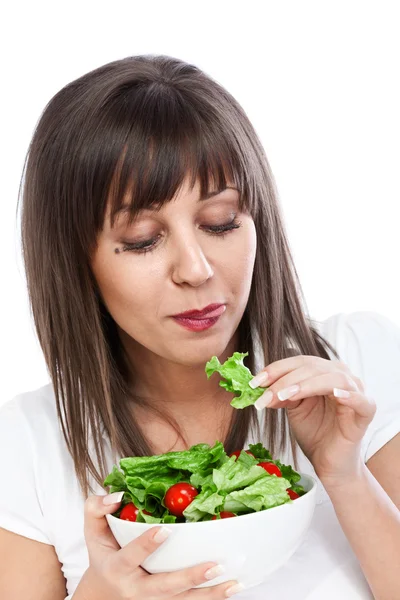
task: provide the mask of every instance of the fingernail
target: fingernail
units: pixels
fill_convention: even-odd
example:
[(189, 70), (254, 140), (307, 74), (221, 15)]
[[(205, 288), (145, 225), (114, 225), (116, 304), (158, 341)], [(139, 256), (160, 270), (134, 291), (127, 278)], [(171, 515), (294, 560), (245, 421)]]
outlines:
[(350, 396), (350, 392), (337, 388), (333, 388), (333, 393), (335, 397), (340, 398), (349, 398)]
[(296, 394), (299, 390), (300, 388), (297, 384), (292, 386), (284, 389), (280, 391), (277, 395), (279, 400), (282, 401), (286, 400), (290, 398)]
[(168, 537), (172, 532), (171, 530), (165, 527), (162, 527), (154, 536), (154, 541), (158, 543), (161, 543), (167, 539)]
[(269, 390), (267, 390), (260, 396), (254, 404), (257, 410), (261, 410), (270, 404), (272, 400), (273, 396), (273, 392)]
[(214, 578), (224, 573), (225, 569), (222, 564), (218, 564), (209, 569), (204, 573), (204, 577), (209, 580)]
[(245, 588), (246, 587), (242, 584), (240, 583), (238, 584), (237, 584), (228, 588), (225, 592), (225, 597), (230, 597), (237, 593), (244, 590)]
[(121, 502), (122, 499), (124, 495), (124, 491), (120, 492), (115, 492), (111, 494), (105, 495), (103, 498), (103, 503), (104, 505), (108, 505), (115, 504)]
[(266, 385), (268, 381), (269, 377), (268, 372), (264, 371), (259, 374), (255, 376), (252, 380), (249, 381), (249, 386), (253, 389), (257, 388), (257, 387)]

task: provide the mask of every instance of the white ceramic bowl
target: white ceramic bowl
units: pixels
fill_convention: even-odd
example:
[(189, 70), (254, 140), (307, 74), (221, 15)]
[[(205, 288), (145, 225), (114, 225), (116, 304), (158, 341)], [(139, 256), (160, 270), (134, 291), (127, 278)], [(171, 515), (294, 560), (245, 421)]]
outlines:
[[(206, 587), (219, 584), (232, 579), (237, 579), (249, 588), (259, 584), (286, 562), (301, 544), (309, 526), (315, 509), (317, 483), (311, 476), (302, 473), (300, 483), (307, 493), (292, 502), (258, 512), (231, 518), (203, 522), (166, 524), (172, 531), (169, 537), (140, 565), (150, 573), (168, 572), (182, 569), (210, 561), (221, 563), (225, 568), (224, 574), (196, 587)], [(123, 547), (149, 529), (156, 526), (152, 524), (131, 522), (119, 519), (111, 515), (106, 515), (108, 523), (119, 545)]]

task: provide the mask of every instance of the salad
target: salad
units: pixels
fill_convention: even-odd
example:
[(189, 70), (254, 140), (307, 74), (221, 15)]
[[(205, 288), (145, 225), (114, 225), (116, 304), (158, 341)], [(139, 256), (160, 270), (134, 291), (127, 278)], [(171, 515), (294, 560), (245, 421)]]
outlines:
[[(225, 451), (222, 443), (217, 440), (213, 447), (205, 443), (196, 444), (187, 450), (171, 452), (152, 456), (122, 458), (119, 463), (120, 469), (115, 465), (103, 484), (110, 489), (110, 493), (123, 491), (124, 495), (119, 509), (113, 515), (121, 519), (152, 524), (194, 522), (233, 517), (268, 509), (294, 500), (305, 493), (303, 487), (299, 485), (300, 475), (290, 466), (273, 459), (270, 453), (261, 443), (250, 444), (248, 450), (238, 450), (229, 455)], [(254, 403), (266, 388), (252, 389), (247, 383), (254, 377), (242, 361), (248, 353), (234, 353), (222, 366), (216, 355), (208, 362), (205, 369), (208, 378), (216, 371), (224, 378), (219, 385), (237, 394), (230, 404), (237, 408), (243, 408)]]

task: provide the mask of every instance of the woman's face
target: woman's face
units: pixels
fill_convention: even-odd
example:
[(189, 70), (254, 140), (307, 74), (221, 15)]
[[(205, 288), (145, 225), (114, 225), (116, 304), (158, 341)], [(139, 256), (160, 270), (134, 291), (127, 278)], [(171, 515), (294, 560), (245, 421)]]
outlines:
[[(105, 305), (119, 328), (122, 341), (133, 356), (139, 355), (142, 361), (149, 352), (176, 363), (191, 366), (204, 365), (212, 355), (221, 355), (234, 335), (245, 309), (250, 291), (256, 250), (256, 235), (254, 223), (249, 214), (238, 212), (239, 191), (228, 188), (221, 193), (205, 200), (199, 200), (199, 183), (191, 191), (187, 180), (171, 202), (165, 204), (158, 212), (146, 209), (141, 212), (133, 224), (128, 226), (126, 213), (119, 213), (115, 226), (111, 230), (108, 213), (104, 227), (98, 239), (98, 246), (92, 262), (92, 269)], [(191, 331), (177, 322), (172, 316), (186, 311), (203, 308), (214, 303), (226, 305), (225, 311), (214, 325), (202, 331)], [(221, 233), (215, 232), (232, 224), (240, 226)], [(146, 246), (147, 252), (134, 248)]]

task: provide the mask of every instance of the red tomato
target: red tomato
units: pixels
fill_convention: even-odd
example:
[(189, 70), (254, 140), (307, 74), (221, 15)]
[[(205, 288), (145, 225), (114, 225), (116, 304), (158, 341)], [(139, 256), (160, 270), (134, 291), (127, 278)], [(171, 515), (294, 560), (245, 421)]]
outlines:
[(290, 498), (293, 500), (300, 497), (295, 491), (291, 489), (287, 489), (287, 492)]
[[(234, 517), (237, 516), (236, 514), (228, 511), (221, 511), (220, 514), (221, 519), (226, 518)], [(215, 514), (212, 518), (212, 520), (217, 520), (217, 516)]]
[[(234, 451), (231, 455), (230, 453), (230, 457), (235, 456), (238, 458), (240, 454), (241, 451), (240, 450), (236, 450), (238, 451)], [(255, 458), (253, 454), (248, 450), (245, 451), (245, 452), (252, 456), (254, 458)]]
[[(133, 503), (129, 503), (124, 506), (121, 511), (119, 519), (120, 518), (121, 519), (135, 522), (137, 519), (137, 517), (139, 510)], [(144, 513), (149, 515), (152, 514), (145, 510), (143, 510)]]
[(168, 489), (164, 497), (164, 503), (166, 507), (170, 512), (172, 514), (176, 516), (182, 516), (183, 512), (198, 494), (197, 489), (191, 485), (185, 482), (181, 482), (173, 485)]
[(278, 466), (273, 463), (269, 462), (261, 462), (257, 465), (263, 467), (268, 473), (277, 475), (278, 477), (282, 477), (282, 474)]

